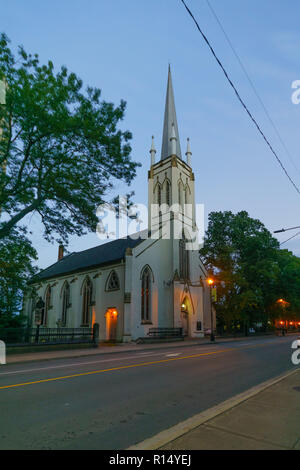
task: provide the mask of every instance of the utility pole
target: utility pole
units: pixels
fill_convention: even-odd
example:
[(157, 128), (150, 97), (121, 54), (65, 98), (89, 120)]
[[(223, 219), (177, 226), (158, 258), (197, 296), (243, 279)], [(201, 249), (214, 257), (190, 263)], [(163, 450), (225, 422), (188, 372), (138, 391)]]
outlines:
[(281, 233), (286, 232), (292, 230), (300, 229), (300, 226), (295, 227), (285, 229), (281, 229), (273, 232), (275, 233), (278, 234), (276, 233)]
[(209, 287), (210, 294), (210, 298), (211, 320), (211, 330), (210, 341), (213, 342), (215, 341), (214, 331), (213, 316), (213, 308), (212, 291), (212, 285), (214, 284), (214, 280), (210, 278), (207, 280)]
[[(0, 105), (5, 106), (6, 104), (6, 83), (4, 80), (0, 80)], [(3, 131), (3, 129), (5, 122), (3, 117), (2, 121), (0, 117), (0, 142), (2, 137)], [(6, 172), (6, 162), (5, 160), (2, 164), (2, 170), (5, 174)], [(0, 216), (1, 214), (1, 206), (0, 208)]]

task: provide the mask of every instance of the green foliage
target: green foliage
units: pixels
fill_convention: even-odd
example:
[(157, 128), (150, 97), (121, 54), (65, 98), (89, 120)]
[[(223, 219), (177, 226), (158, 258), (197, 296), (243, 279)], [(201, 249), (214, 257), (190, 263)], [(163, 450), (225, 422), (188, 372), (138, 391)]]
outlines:
[(284, 299), (287, 303), (286, 307), (277, 303), (276, 308), (270, 308), (272, 315), (284, 319), (289, 319), (296, 320), (300, 318), (300, 259), (287, 250), (280, 250), (277, 255), (278, 255), (277, 261), (278, 265), (278, 272), (276, 289), (277, 299)]
[(54, 234), (66, 243), (70, 234), (82, 235), (88, 231), (95, 231), (97, 220), (95, 213), (98, 205), (106, 202), (116, 180), (122, 180), (129, 185), (136, 174), (137, 163), (132, 161), (130, 142), (132, 136), (129, 131), (120, 130), (118, 126), (124, 117), (126, 103), (122, 100), (119, 106), (101, 100), (101, 90), (89, 87), (84, 92), (82, 81), (64, 66), (56, 73), (52, 61), (45, 65), (41, 65), (37, 55), (28, 55), (21, 46), (16, 59), (12, 54), (7, 37), (3, 33), (0, 37), (0, 79), (6, 82), (6, 105), (0, 105), (0, 121), (3, 131), (0, 141), (0, 188), (0, 206), (1, 210), (0, 239), (9, 235), (12, 229), (18, 225), (26, 215), (34, 211), (39, 213), (45, 229), (44, 235), (47, 240), (54, 240)]
[(36, 258), (36, 252), (26, 237), (26, 230), (23, 226), (25, 216), (34, 212), (39, 214), (44, 227), (44, 237), (49, 241), (56, 239), (67, 244), (69, 235), (80, 235), (97, 229), (96, 207), (110, 199), (115, 203), (112, 193), (115, 182), (120, 179), (129, 185), (135, 176), (138, 164), (131, 159), (131, 132), (119, 129), (125, 113), (126, 103), (122, 100), (118, 106), (101, 100), (101, 91), (96, 88), (83, 89), (82, 81), (65, 67), (56, 71), (51, 60), (45, 65), (40, 64), (38, 56), (25, 53), (24, 47), (19, 47), (16, 58), (11, 50), (8, 39), (3, 33), (0, 37), (0, 84), (5, 84), (5, 104), (1, 92), (0, 111), (0, 326), (17, 326), (23, 320), (18, 314), (21, 307), (22, 295), (29, 277), (33, 275), (32, 261)]
[(20, 314), (22, 305), (23, 293), (25, 291), (28, 280), (36, 272), (31, 263), (38, 258), (35, 250), (27, 239), (25, 235), (12, 229), (9, 237), (0, 240), (0, 327), (14, 327), (21, 326), (25, 319)]
[(237, 323), (241, 323), (247, 326), (254, 322), (261, 322), (266, 325), (268, 321), (278, 318), (283, 314), (282, 309), (276, 300), (283, 297), (290, 305), (286, 314), (297, 316), (300, 312), (300, 260), (287, 250), (280, 250), (278, 242), (259, 220), (250, 218), (247, 212), (243, 211), (236, 214), (226, 210), (226, 212), (212, 212), (209, 216), (209, 223), (204, 245), (200, 253), (209, 271), (217, 279), (218, 293), (218, 300), (216, 307), (219, 325), (230, 328)]

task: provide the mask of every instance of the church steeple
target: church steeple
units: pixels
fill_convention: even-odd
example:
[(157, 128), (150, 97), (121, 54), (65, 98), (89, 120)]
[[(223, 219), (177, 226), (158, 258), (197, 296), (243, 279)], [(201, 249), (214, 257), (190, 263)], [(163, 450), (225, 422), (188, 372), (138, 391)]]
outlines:
[(163, 136), (162, 145), (161, 160), (164, 160), (173, 155), (174, 147), (174, 132), (175, 130), (176, 146), (176, 151), (175, 155), (181, 159), (181, 152), (179, 136), (175, 105), (174, 95), (172, 83), (171, 70), (169, 65), (167, 90), (165, 110), (164, 121)]
[[(151, 166), (148, 175), (148, 212), (149, 216), (148, 223), (149, 229), (158, 235), (162, 222), (165, 228), (169, 224), (173, 231), (174, 240), (177, 240), (176, 236), (178, 227), (180, 238), (182, 234), (182, 223), (189, 233), (193, 233), (195, 226), (195, 208), (194, 185), (194, 176), (191, 165), (191, 149), (189, 139), (187, 143), (186, 160), (181, 153), (173, 90), (171, 72), (169, 67), (168, 81), (163, 132), (161, 161), (155, 162), (155, 148), (153, 140), (150, 152), (151, 156)], [(159, 212), (156, 211), (159, 205)]]

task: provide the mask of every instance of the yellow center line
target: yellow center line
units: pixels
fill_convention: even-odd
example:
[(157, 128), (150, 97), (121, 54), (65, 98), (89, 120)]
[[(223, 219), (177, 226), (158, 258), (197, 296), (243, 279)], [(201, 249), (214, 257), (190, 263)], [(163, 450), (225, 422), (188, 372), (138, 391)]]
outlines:
[(135, 364), (100, 370), (87, 372), (76, 374), (58, 377), (29, 382), (9, 385), (1, 386), (0, 390), (4, 389), (20, 387), (24, 386), (55, 381), (73, 378), (98, 374), (113, 371), (128, 369), (132, 368), (159, 364), (164, 363), (187, 359), (196, 358), (203, 356), (214, 355), (223, 353), (231, 351), (251, 348), (257, 346), (251, 346), (247, 347), (238, 349), (234, 348), (211, 352), (187, 356), (175, 358), (166, 359), (157, 361), (148, 362)]

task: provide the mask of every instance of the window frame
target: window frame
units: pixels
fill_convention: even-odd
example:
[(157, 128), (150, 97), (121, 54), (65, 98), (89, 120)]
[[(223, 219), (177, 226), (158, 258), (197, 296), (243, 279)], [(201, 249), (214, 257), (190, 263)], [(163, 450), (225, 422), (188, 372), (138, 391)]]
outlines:
[(141, 273), (141, 320), (142, 324), (152, 324), (152, 298), (153, 282), (154, 280), (152, 271), (149, 265), (146, 265), (143, 269)]

